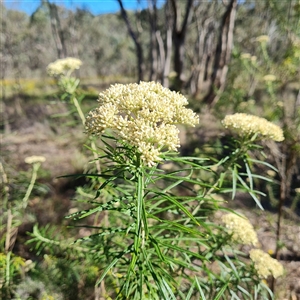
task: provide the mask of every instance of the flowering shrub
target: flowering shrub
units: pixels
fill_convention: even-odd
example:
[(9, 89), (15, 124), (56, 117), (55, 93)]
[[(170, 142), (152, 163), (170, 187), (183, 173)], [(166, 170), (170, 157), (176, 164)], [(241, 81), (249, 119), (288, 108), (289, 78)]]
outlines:
[(242, 113), (237, 113), (233, 115), (227, 115), (221, 123), (227, 128), (234, 130), (238, 135), (243, 136), (253, 136), (254, 134), (261, 135), (265, 138), (273, 140), (279, 142), (284, 140), (283, 132), (280, 127), (266, 120), (266, 119), (255, 116)]
[(283, 267), (277, 260), (273, 258), (267, 253), (266, 253), (259, 249), (254, 249), (250, 250), (250, 257), (251, 259), (254, 263), (255, 269), (257, 270), (258, 274), (261, 278), (266, 278), (271, 275), (275, 278), (279, 277), (279, 276), (283, 275), (284, 271)]
[[(67, 217), (74, 220), (82, 220), (104, 210), (108, 213), (109, 223), (93, 226), (94, 233), (89, 236), (75, 241), (90, 249), (96, 249), (101, 271), (96, 286), (105, 282), (110, 296), (116, 299), (186, 299), (186, 295), (211, 299), (226, 298), (234, 293), (238, 297), (251, 297), (252, 293), (260, 294), (266, 299), (271, 292), (260, 280), (261, 276), (259, 267), (244, 262), (238, 250), (238, 245), (244, 244), (258, 246), (258, 238), (252, 225), (243, 217), (230, 213), (223, 216), (224, 228), (210, 222), (209, 215), (220, 209), (226, 210), (213, 194), (218, 190), (223, 191), (223, 178), (232, 176), (233, 180), (232, 194), (234, 198), (237, 185), (249, 192), (258, 204), (257, 191), (253, 191), (253, 176), (250, 169), (249, 152), (261, 136), (279, 141), (284, 139), (280, 128), (264, 119), (253, 116), (236, 114), (225, 118), (222, 123), (227, 128), (235, 130), (242, 138), (236, 141), (236, 150), (217, 164), (220, 170), (214, 184), (207, 183), (198, 178), (199, 171), (212, 174), (216, 164), (205, 158), (189, 157), (181, 157), (176, 152), (180, 143), (178, 136), (179, 130), (176, 125), (181, 124), (195, 126), (198, 122), (198, 118), (190, 109), (184, 108), (188, 103), (183, 95), (171, 91), (154, 82), (140, 82), (140, 84), (114, 85), (99, 95), (99, 106), (88, 113), (85, 124), (86, 133), (100, 137), (104, 146), (101, 158), (107, 168), (97, 175), (83, 175), (100, 180), (99, 187), (89, 209), (73, 213)], [(238, 161), (242, 158), (247, 168), (249, 187), (240, 174)], [(213, 270), (208, 266), (213, 262), (219, 263), (220, 271)], [(268, 275), (281, 275), (280, 272), (272, 273)], [(163, 168), (166, 163), (172, 167)]]
[(75, 58), (69, 57), (68, 58), (60, 59), (59, 59), (54, 62), (49, 64), (47, 68), (47, 71), (50, 76), (60, 76), (64, 75), (67, 76), (71, 74), (74, 70), (79, 69), (82, 64), (81, 60)]
[(162, 149), (175, 150), (179, 147), (178, 128), (174, 125), (179, 124), (184, 124), (193, 126), (198, 123), (198, 117), (191, 110), (184, 107), (188, 103), (186, 98), (178, 93), (173, 92), (163, 87), (159, 83), (149, 82), (142, 82), (139, 84), (131, 84), (127, 85), (117, 84), (113, 86), (99, 96), (100, 107), (93, 110), (87, 115), (86, 126), (87, 132), (91, 134), (101, 135), (108, 129), (113, 130), (117, 137), (125, 142), (137, 148), (143, 161), (150, 166), (161, 160), (159, 154)]
[(233, 241), (240, 244), (248, 245), (252, 245), (256, 246), (258, 244), (258, 240), (257, 235), (251, 223), (246, 219), (235, 214), (231, 213), (230, 213), (223, 216), (222, 219), (228, 231), (232, 236), (231, 237), (232, 241)]
[[(89, 204), (85, 210), (75, 209), (66, 217), (76, 225), (87, 229), (88, 234), (70, 245), (47, 238), (35, 227), (32, 242), (60, 247), (62, 251), (73, 251), (80, 258), (83, 252), (86, 261), (95, 263), (91, 267), (96, 273), (95, 288), (104, 298), (113, 299), (231, 299), (259, 299), (269, 299), (273, 294), (261, 279), (270, 276), (278, 277), (284, 273), (281, 265), (276, 261), (277, 268), (263, 273), (257, 259), (260, 249), (252, 249), (250, 254), (240, 252), (240, 246), (245, 245), (258, 247), (259, 243), (255, 230), (249, 221), (227, 209), (218, 195), (230, 192), (234, 200), (238, 189), (249, 193), (260, 208), (259, 192), (254, 189), (253, 178), (266, 179), (261, 175), (252, 174), (251, 168), (254, 163), (265, 163), (251, 157), (251, 150), (261, 150), (259, 140), (267, 138), (278, 142), (283, 140), (282, 129), (266, 120), (255, 116), (240, 114), (226, 116), (221, 124), (236, 133), (228, 155), (218, 161), (204, 157), (182, 156), (177, 152), (180, 146), (178, 126), (196, 126), (199, 121), (198, 116), (187, 107), (188, 101), (182, 94), (173, 92), (154, 82), (141, 82), (137, 84), (115, 84), (99, 95), (99, 106), (89, 112), (86, 117), (80, 116), (87, 134), (99, 139), (102, 148), (91, 147), (96, 163), (101, 161), (102, 168), (96, 172), (81, 174), (91, 180), (91, 188), (80, 194), (81, 200)], [(77, 86), (71, 84), (77, 80), (67, 75), (60, 76), (59, 83), (78, 109), (78, 114), (82, 113), (78, 102), (74, 102)], [(221, 210), (227, 212), (222, 218), (222, 224), (212, 221), (215, 213)], [(209, 180), (202, 179), (204, 173)]]

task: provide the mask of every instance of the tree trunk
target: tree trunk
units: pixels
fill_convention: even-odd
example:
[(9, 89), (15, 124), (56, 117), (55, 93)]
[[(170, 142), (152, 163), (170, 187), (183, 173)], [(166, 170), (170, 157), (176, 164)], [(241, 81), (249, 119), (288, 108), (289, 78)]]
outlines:
[(210, 89), (207, 95), (204, 100), (210, 107), (214, 106), (219, 99), (220, 93), (224, 91), (228, 69), (228, 65), (230, 61), (231, 54), (233, 42), (233, 33), (235, 22), (235, 18), (237, 6), (237, 0), (230, 0), (222, 19), (218, 41), (216, 49), (213, 72), (211, 78), (211, 84)]
[(150, 68), (149, 81), (156, 81), (158, 78), (160, 71), (159, 73), (158, 64), (158, 50), (157, 29), (157, 9), (156, 4), (157, 0), (149, 0), (148, 12), (149, 12), (150, 33), (150, 54), (149, 52)]
[(183, 73), (184, 67), (184, 59), (185, 51), (184, 47), (187, 30), (188, 24), (189, 24), (192, 10), (192, 5), (194, 0), (187, 0), (184, 18), (180, 30), (178, 27), (178, 8), (175, 0), (170, 0), (171, 6), (173, 13), (173, 31), (174, 53), (174, 71), (176, 72), (175, 83), (173, 89), (180, 91), (182, 87), (185, 80)]
[(135, 45), (136, 49), (137, 61), (138, 81), (139, 81), (143, 80), (144, 76), (144, 66), (143, 51), (142, 46), (139, 40), (138, 36), (133, 30), (128, 17), (125, 9), (124, 8), (122, 0), (117, 0), (120, 6), (121, 12), (121, 14), (126, 24), (129, 34), (131, 37)]
[[(165, 7), (166, 27), (166, 45), (163, 65), (162, 76), (162, 85), (165, 87), (169, 88), (169, 76), (171, 67), (172, 49), (173, 44), (172, 35), (173, 27), (171, 15), (170, 3), (168, 0)], [(165, 49), (160, 47), (161, 51)], [(161, 58), (163, 57), (161, 54)]]
[(213, 46), (214, 34), (214, 30), (215, 26), (214, 25), (213, 18), (209, 17), (201, 22), (201, 25), (198, 20), (198, 16), (196, 14), (196, 21), (197, 25), (198, 37), (195, 47), (195, 51), (196, 55), (194, 55), (193, 60), (193, 66), (194, 66), (189, 82), (189, 86), (191, 94), (195, 97), (201, 92), (203, 92), (205, 84), (205, 79), (207, 79), (207, 73), (210, 71), (206, 69), (209, 67), (207, 63), (210, 59), (210, 56), (212, 56), (214, 51)]
[(57, 8), (56, 4), (52, 3), (51, 3), (47, 0), (47, 4), (49, 8), (50, 13), (50, 17), (52, 33), (56, 46), (58, 58), (63, 58), (67, 57), (67, 52), (64, 37), (63, 31), (61, 27), (60, 20), (58, 15)]

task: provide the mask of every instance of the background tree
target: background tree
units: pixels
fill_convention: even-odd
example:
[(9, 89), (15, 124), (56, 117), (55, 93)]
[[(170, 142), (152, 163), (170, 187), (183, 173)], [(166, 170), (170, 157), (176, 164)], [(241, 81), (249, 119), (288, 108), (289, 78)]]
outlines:
[(170, 1), (170, 7), (172, 11), (171, 13), (173, 17), (173, 31), (174, 53), (174, 70), (176, 74), (175, 77), (174, 87), (173, 88), (177, 90), (182, 90), (183, 82), (186, 80), (183, 73), (184, 69), (185, 53), (185, 47), (186, 47), (185, 43), (188, 26), (190, 22), (192, 14), (192, 10), (193, 0), (188, 0), (186, 3), (185, 10), (181, 24), (180, 23), (180, 11), (179, 2), (175, 0), (167, 0)]
[(56, 4), (52, 3), (51, 3), (47, 0), (46, 3), (49, 9), (50, 14), (51, 26), (53, 38), (55, 42), (57, 53), (58, 58), (63, 58), (67, 57), (67, 50), (65, 42), (65, 36), (64, 38), (65, 32), (61, 25), (60, 19), (57, 8)]
[(144, 59), (143, 50), (139, 36), (138, 32), (133, 30), (131, 23), (130, 23), (128, 15), (124, 7), (122, 0), (117, 0), (120, 6), (121, 12), (121, 14), (126, 24), (129, 34), (134, 42), (136, 50), (137, 61), (138, 77), (138, 81), (143, 80), (144, 76)]
[(209, 92), (204, 101), (209, 104), (214, 105), (217, 101), (221, 92), (224, 91), (228, 69), (228, 65), (230, 61), (232, 48), (233, 44), (233, 32), (235, 24), (235, 20), (237, 5), (237, 0), (231, 0), (227, 6), (222, 19), (219, 31), (219, 35), (216, 49), (215, 53), (213, 71), (211, 77), (211, 83)]

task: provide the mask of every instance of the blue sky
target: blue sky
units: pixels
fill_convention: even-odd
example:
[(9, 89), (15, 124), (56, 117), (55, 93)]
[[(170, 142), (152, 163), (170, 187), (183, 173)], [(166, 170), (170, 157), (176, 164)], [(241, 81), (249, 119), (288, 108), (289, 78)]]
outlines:
[[(116, 0), (50, 0), (51, 3), (55, 3), (61, 6), (67, 7), (68, 9), (83, 8), (88, 10), (94, 14), (109, 13), (113, 13), (119, 11), (119, 5)], [(39, 6), (40, 2), (39, 0), (4, 0), (3, 2), (6, 7), (10, 9), (19, 10), (25, 12), (30, 15)], [(146, 8), (147, 6), (148, 0), (123, 0), (124, 7), (129, 10), (134, 10), (138, 8)], [(166, 0), (158, 0), (158, 6), (161, 6)]]

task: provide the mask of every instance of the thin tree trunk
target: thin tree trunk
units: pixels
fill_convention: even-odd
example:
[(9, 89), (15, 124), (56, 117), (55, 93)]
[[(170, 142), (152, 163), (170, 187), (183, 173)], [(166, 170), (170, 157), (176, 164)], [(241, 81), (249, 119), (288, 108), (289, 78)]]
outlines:
[(223, 16), (221, 24), (219, 37), (216, 49), (213, 72), (211, 78), (211, 85), (210, 90), (204, 100), (208, 104), (212, 107), (215, 105), (219, 98), (221, 92), (224, 90), (225, 86), (228, 69), (228, 65), (230, 61), (233, 42), (233, 33), (235, 22), (235, 18), (237, 7), (237, 0), (231, 0)]
[(164, 85), (164, 73), (166, 58), (166, 54), (165, 52), (163, 39), (162, 39), (160, 31), (156, 31), (156, 36), (158, 48), (159, 53), (158, 64), (158, 78), (160, 82)]
[(51, 3), (47, 0), (47, 4), (49, 8), (50, 13), (50, 17), (52, 33), (56, 46), (58, 58), (63, 58), (67, 57), (67, 52), (64, 37), (63, 31), (61, 27), (60, 20), (58, 15), (57, 8), (56, 4), (52, 3)]
[(120, 6), (121, 12), (121, 14), (126, 24), (129, 34), (131, 37), (135, 45), (136, 49), (137, 61), (138, 81), (139, 81), (143, 80), (144, 76), (144, 66), (143, 51), (142, 46), (140, 42), (137, 34), (133, 30), (131, 25), (126, 11), (124, 8), (122, 0), (117, 0)]
[(165, 59), (163, 68), (162, 85), (168, 88), (169, 88), (169, 77), (171, 66), (172, 51), (173, 43), (172, 37), (173, 27), (171, 16), (170, 2), (168, 1), (167, 1), (165, 10), (166, 22), (166, 42)]
[(196, 16), (197, 20), (198, 39), (195, 48), (195, 52), (198, 55), (195, 55), (193, 65), (195, 66), (189, 82), (191, 94), (195, 97), (202, 91), (204, 90), (204, 86), (205, 76), (207, 72), (206, 68), (207, 66), (207, 61), (209, 57), (213, 52), (213, 40), (214, 34), (213, 30), (214, 28), (213, 23), (213, 19), (214, 18), (210, 17), (201, 22), (202, 23), (198, 22), (197, 14)]
[(150, 32), (150, 53), (149, 57), (150, 61), (150, 70), (149, 79), (150, 81), (157, 80), (159, 72), (158, 67), (158, 50), (157, 29), (157, 12), (156, 1), (158, 0), (149, 0), (148, 10), (149, 14)]
[(173, 11), (174, 20), (173, 21), (173, 30), (174, 52), (174, 70), (176, 73), (174, 89), (177, 90), (181, 90), (183, 85), (184, 79), (183, 73), (184, 67), (184, 59), (185, 51), (184, 47), (187, 30), (188, 24), (189, 24), (192, 10), (192, 5), (194, 0), (187, 0), (184, 18), (180, 30), (178, 27), (178, 8), (176, 4), (176, 0), (169, 0)]

